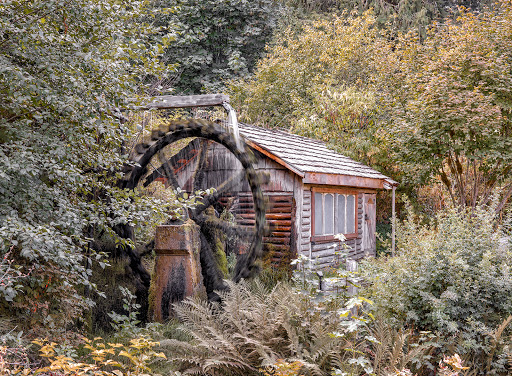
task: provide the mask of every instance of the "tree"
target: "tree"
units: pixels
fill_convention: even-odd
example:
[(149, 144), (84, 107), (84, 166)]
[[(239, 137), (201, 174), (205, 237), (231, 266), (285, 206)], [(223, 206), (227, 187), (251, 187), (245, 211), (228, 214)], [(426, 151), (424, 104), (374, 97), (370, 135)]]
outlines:
[(11, 255), (21, 271), (31, 271), (13, 293), (0, 290), (0, 313), (30, 313), (31, 321), (27, 325), (42, 324), (49, 328), (67, 325), (92, 303), (82, 293), (91, 287), (89, 281), (91, 261), (100, 256), (88, 247), (94, 228), (109, 231), (115, 224), (143, 219), (148, 212), (131, 212), (134, 196), (115, 189), (116, 171), (122, 161), (121, 153), (123, 142), (131, 132), (115, 117), (115, 108), (126, 104), (126, 98), (145, 91), (144, 76), (165, 70), (158, 58), (165, 46), (158, 42), (159, 30), (143, 19), (150, 11), (150, 2), (144, 0), (125, 2), (110, 0), (48, 0), (44, 1), (9, 1), (0, 3), (0, 252), (2, 256), (11, 249)]
[(179, 94), (194, 94), (223, 91), (227, 80), (248, 76), (263, 53), (265, 45), (270, 39), (277, 22), (281, 7), (272, 0), (251, 1), (247, 0), (167, 0), (160, 3), (177, 11), (164, 15), (158, 15), (157, 20), (160, 25), (171, 28), (179, 37), (175, 43), (165, 50), (165, 58), (170, 64), (178, 63), (177, 69), (171, 73), (171, 78), (166, 84)]
[(241, 110), (241, 119), (270, 127), (286, 127), (299, 134), (327, 141), (339, 151), (371, 164), (375, 162), (379, 146), (379, 132), (374, 121), (377, 110), (373, 85), (371, 81), (372, 57), (380, 48), (380, 44), (385, 42), (379, 35), (373, 14), (369, 12), (360, 17), (353, 14), (310, 22), (305, 25), (302, 32), (298, 33), (290, 29), (278, 38), (274, 46), (265, 58), (260, 61), (252, 79), (233, 83), (230, 88), (235, 107)]
[(449, 21), (445, 24), (435, 24), (424, 43), (419, 43), (415, 37), (407, 36), (398, 43), (394, 51), (390, 50), (380, 67), (383, 101), (389, 112), (389, 127), (393, 129), (394, 143), (397, 160), (410, 176), (423, 183), (435, 178), (442, 182), (455, 205), (461, 207), (475, 207), (478, 202), (488, 203), (495, 188), (503, 188), (502, 200), (495, 210), (501, 211), (512, 194), (512, 180), (509, 175), (512, 168), (512, 73), (512, 50), (509, 45), (512, 34), (512, 7), (509, 2), (502, 1), (498, 10), (482, 12), (478, 15), (463, 11), (457, 22)]

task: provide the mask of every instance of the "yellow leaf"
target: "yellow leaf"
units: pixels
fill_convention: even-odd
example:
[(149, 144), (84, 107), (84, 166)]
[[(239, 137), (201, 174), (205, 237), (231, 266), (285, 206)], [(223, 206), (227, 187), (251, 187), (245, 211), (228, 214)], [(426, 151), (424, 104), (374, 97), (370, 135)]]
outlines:
[(137, 359), (133, 356), (124, 350), (119, 353), (119, 356), (123, 356), (129, 358), (133, 363), (137, 363)]

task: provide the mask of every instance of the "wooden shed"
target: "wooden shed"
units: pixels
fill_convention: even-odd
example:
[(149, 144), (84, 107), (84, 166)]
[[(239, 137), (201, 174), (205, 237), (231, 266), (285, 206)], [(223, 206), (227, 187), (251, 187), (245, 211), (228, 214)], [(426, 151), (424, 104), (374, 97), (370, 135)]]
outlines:
[[(288, 260), (301, 254), (311, 257), (318, 267), (326, 266), (332, 262), (339, 243), (333, 236), (340, 233), (346, 235), (346, 244), (350, 247), (349, 258), (356, 260), (375, 254), (376, 248), (375, 228), (376, 224), (376, 192), (381, 189), (390, 189), (398, 184), (374, 169), (328, 149), (323, 142), (291, 134), (281, 130), (273, 130), (245, 124), (239, 124), (240, 133), (258, 157), (257, 169), (265, 170), (270, 176), (270, 181), (263, 188), (269, 202), (266, 218), (271, 227), (271, 232), (264, 240), (264, 248), (276, 259)], [(217, 187), (243, 168), (238, 160), (221, 145), (209, 142), (205, 172), (202, 188)], [(181, 150), (174, 158), (174, 167), (180, 186), (187, 188), (187, 182), (192, 175), (201, 140), (196, 139)], [(251, 198), (248, 183), (242, 184), (223, 198), (225, 203), (229, 197), (236, 197), (237, 203), (232, 209), (240, 224), (247, 225), (254, 223), (254, 215), (251, 211)]]

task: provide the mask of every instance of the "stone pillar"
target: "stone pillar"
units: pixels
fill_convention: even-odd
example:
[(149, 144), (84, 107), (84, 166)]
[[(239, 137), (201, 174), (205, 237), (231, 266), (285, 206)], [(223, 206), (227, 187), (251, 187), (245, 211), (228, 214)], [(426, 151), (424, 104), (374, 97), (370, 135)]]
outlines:
[(162, 322), (173, 316), (172, 305), (189, 296), (197, 296), (206, 297), (206, 293), (201, 272), (200, 259), (200, 243), (199, 228), (194, 222), (190, 220), (181, 225), (165, 225), (156, 227), (155, 244), (156, 259), (150, 292), (150, 314), (153, 320)]

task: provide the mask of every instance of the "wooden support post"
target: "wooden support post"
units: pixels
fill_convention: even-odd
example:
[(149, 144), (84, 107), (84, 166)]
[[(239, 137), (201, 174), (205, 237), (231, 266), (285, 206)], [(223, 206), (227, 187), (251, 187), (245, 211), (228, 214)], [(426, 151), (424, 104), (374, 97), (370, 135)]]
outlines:
[[(346, 268), (348, 272), (355, 273), (358, 271), (358, 265), (356, 261), (355, 260), (347, 259), (346, 262)], [(347, 283), (347, 295), (349, 296), (353, 296), (357, 295), (359, 289), (355, 286)]]
[(182, 225), (173, 225), (157, 226), (155, 240), (155, 247), (156, 257), (154, 273), (150, 289), (150, 316), (153, 320), (161, 322), (165, 321), (173, 316), (172, 305), (189, 296), (201, 296), (207, 298), (202, 276), (199, 256), (200, 248), (199, 227), (190, 220)]

